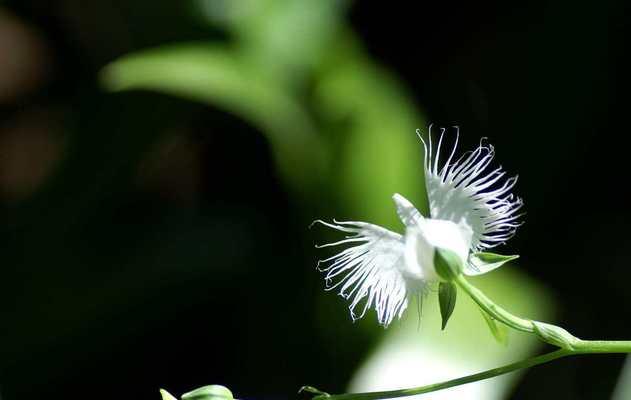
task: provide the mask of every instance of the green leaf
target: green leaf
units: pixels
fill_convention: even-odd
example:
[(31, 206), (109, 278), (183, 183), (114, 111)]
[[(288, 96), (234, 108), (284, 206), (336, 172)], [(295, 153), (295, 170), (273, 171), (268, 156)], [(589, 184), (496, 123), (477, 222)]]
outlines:
[[(399, 220), (390, 208), (390, 196), (396, 192), (404, 193), (409, 199), (416, 199), (415, 206), (422, 211), (427, 211), (427, 206), (420, 200), (426, 198), (422, 170), (416, 167), (422, 164), (422, 153), (419, 149), (418, 138), (413, 134), (416, 128), (427, 125), (406, 87), (389, 71), (376, 63), (364, 54), (362, 47), (351, 33), (344, 29), (337, 34), (326, 53), (326, 59), (315, 80), (313, 100), (315, 115), (321, 116), (323, 135), (335, 145), (333, 178), (328, 178), (337, 185), (336, 196), (354, 210), (354, 214), (389, 228), (398, 226)], [(384, 141), (384, 132), (388, 132), (388, 138)]]
[(482, 312), (483, 317), (487, 324), (494, 338), (500, 343), (507, 346), (508, 340), (508, 331), (507, 327), (503, 324), (498, 324), (497, 321), (484, 311), (485, 310), (480, 309), (481, 314)]
[(209, 386), (204, 386), (182, 395), (182, 400), (234, 400), (233, 395), (229, 389), (223, 386), (219, 385), (207, 385)]
[(165, 390), (164, 389), (160, 389), (160, 393), (162, 398), (162, 400), (177, 400), (177, 398), (172, 395)]
[(444, 330), (448, 321), (452, 314), (455, 307), (456, 300), (457, 294), (457, 287), (454, 283), (450, 282), (441, 282), (439, 285), (439, 301), (440, 309), (442, 320), (442, 325), (441, 329)]
[(460, 259), (457, 254), (450, 250), (438, 248), (436, 248), (434, 254), (434, 265), (437, 273), (443, 280), (451, 281), (455, 276), (459, 275), (462, 270), (462, 265)]
[(502, 255), (489, 252), (477, 252), (479, 253), (474, 253), (469, 256), (469, 262), (465, 270), (465, 274), (470, 276), (483, 274), (493, 270), (512, 260), (519, 258), (519, 255)]
[(238, 116), (259, 129), (267, 138), (270, 143), (280, 170), (294, 183), (304, 182), (305, 177), (316, 176), (324, 166), (324, 148), (311, 116), (293, 93), (279, 82), (267, 76), (229, 47), (199, 43), (182, 43), (142, 51), (121, 57), (103, 68), (100, 74), (101, 83), (105, 89), (114, 92), (130, 90), (152, 90), (211, 105)]
[(124, 56), (107, 65), (101, 72), (101, 83), (108, 91), (118, 91), (138, 89), (152, 90), (173, 95), (223, 108), (265, 129), (280, 130), (288, 130), (293, 126), (292, 135), (300, 137), (306, 134), (301, 130), (294, 132), (295, 128), (309, 123), (306, 112), (289, 93), (274, 82), (258, 75), (253, 67), (225, 46), (199, 43), (182, 43), (142, 51)]

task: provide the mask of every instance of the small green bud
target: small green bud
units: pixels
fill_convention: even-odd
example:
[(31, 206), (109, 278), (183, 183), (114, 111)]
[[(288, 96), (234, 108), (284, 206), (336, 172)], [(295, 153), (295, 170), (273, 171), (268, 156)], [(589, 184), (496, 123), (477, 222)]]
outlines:
[(298, 393), (308, 393), (316, 395), (317, 396), (313, 398), (326, 397), (330, 397), (330, 394), (326, 392), (320, 390), (312, 386), (303, 386), (299, 389)]
[(439, 287), (439, 303), (442, 320), (441, 329), (444, 330), (448, 321), (452, 314), (454, 310), (456, 301), (457, 293), (457, 287), (454, 283), (450, 282), (440, 282)]
[(204, 386), (182, 395), (182, 400), (233, 400), (234, 398), (232, 392), (227, 388), (223, 386), (219, 385), (207, 385), (209, 386)]
[(177, 400), (177, 398), (176, 398), (169, 393), (165, 390), (164, 389), (160, 389), (160, 393), (162, 398), (162, 400)]
[(579, 341), (579, 339), (575, 337), (563, 328), (553, 325), (537, 321), (532, 321), (535, 333), (546, 342), (564, 349), (573, 349), (575, 343)]

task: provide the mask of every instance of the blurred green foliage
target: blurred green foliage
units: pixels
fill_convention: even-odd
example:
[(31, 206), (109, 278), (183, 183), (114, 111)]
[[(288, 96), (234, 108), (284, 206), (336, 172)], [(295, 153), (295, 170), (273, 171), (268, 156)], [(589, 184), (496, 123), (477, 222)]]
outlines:
[[(126, 55), (104, 68), (101, 76), (104, 87), (113, 91), (144, 89), (175, 95), (221, 108), (249, 122), (265, 136), (274, 154), (278, 170), (292, 191), (318, 208), (319, 194), (325, 187), (334, 187), (332, 197), (341, 202), (345, 217), (366, 220), (399, 228), (390, 198), (396, 191), (414, 199), (420, 209), (427, 210), (422, 177), (421, 149), (414, 130), (427, 124), (409, 92), (392, 74), (365, 54), (358, 39), (344, 23), (345, 3), (333, 1), (309, 2), (286, 0), (269, 0), (258, 2), (201, 1), (200, 5), (214, 21), (220, 21), (230, 39), (225, 43), (181, 43)], [(459, 329), (464, 348), (470, 347), (464, 338), (470, 335), (470, 330)], [(487, 364), (504, 358), (499, 355), (478, 361)], [(509, 280), (522, 282), (523, 277), (503, 275)], [(362, 326), (375, 326), (370, 315)], [(527, 354), (528, 350), (520, 347), (519, 354)], [(493, 333), (504, 340), (497, 328)], [(475, 312), (473, 319), (483, 319)], [(320, 326), (330, 326), (330, 319)]]
[[(546, 279), (562, 296), (565, 314), (583, 335), (623, 332), (626, 319), (606, 316), (597, 298), (585, 295), (585, 286), (609, 286), (618, 304), (627, 304), (625, 252), (596, 273), (590, 272), (593, 247), (625, 247), (626, 219), (603, 217), (601, 208), (559, 199), (593, 196), (587, 182), (601, 182), (599, 196), (609, 196), (617, 217), (624, 211), (615, 174), (602, 174), (592, 165), (613, 164), (610, 171), (627, 171), (603, 150), (598, 162), (591, 147), (604, 120), (623, 114), (624, 104), (605, 89), (621, 92), (615, 79), (628, 69), (614, 63), (624, 46), (606, 40), (621, 24), (622, 16), (612, 2), (602, 7), (559, 1), (549, 7), (533, 2), (525, 13), (505, 5), (492, 12), (484, 4), (424, 4), (445, 9), (432, 21), (433, 12), (378, 5), (374, 26), (359, 35), (350, 24), (351, 2), (282, 0), (110, 1), (52, 3), (18, 0), (2, 4), (40, 29), (56, 58), (59, 79), (2, 110), (2, 118), (24, 113), (25, 121), (37, 120), (31, 108), (53, 108), (62, 150), (52, 169), (35, 191), (19, 198), (3, 198), (2, 246), (0, 376), (2, 398), (82, 398), (88, 388), (96, 399), (126, 393), (133, 397), (154, 396), (156, 387), (167, 387), (177, 393), (215, 380), (248, 395), (290, 397), (302, 383), (339, 391), (350, 381), (360, 382), (361, 365), (394, 363), (392, 353), (419, 350), (426, 361), (466, 362), (470, 372), (537, 351), (535, 343), (494, 332), (508, 347), (496, 344), (481, 317), (462, 295), (447, 330), (442, 334), (436, 298), (427, 302), (419, 330), (413, 308), (404, 321), (385, 332), (376, 325), (373, 314), (352, 325), (343, 300), (322, 290), (321, 278), (313, 269), (317, 255), (310, 250), (313, 241), (325, 242), (322, 231), (305, 229), (314, 218), (365, 220), (401, 230), (389, 197), (399, 191), (426, 211), (420, 147), (413, 131), (427, 125), (428, 108), (434, 120), (465, 122), (463, 140), (473, 143), (487, 133), (502, 146), (501, 161), (522, 174), (529, 215), (527, 232), (515, 239), (527, 256), (519, 267)], [(481, 280), (480, 286), (501, 303), (527, 316), (550, 320), (556, 308), (547, 291), (511, 264)], [(614, 363), (589, 360), (591, 369), (575, 362), (546, 368), (566, 377), (558, 392), (601, 396), (612, 386)], [(547, 372), (528, 371), (534, 382), (547, 382)], [(584, 280), (568, 280), (567, 269), (580, 270)], [(497, 382), (497, 397), (508, 391), (511, 381)], [(523, 389), (539, 394), (539, 385)]]
[(421, 208), (423, 188), (420, 167), (420, 153), (413, 132), (417, 127), (425, 125), (409, 95), (391, 74), (365, 55), (355, 35), (345, 26), (343, 17), (348, 4), (342, 1), (307, 2), (291, 0), (268, 0), (257, 2), (198, 2), (213, 20), (220, 20), (229, 35), (228, 43), (183, 43), (128, 55), (108, 65), (102, 72), (102, 83), (110, 90), (149, 89), (204, 102), (239, 116), (258, 128), (270, 143), (280, 172), (294, 191), (313, 196), (328, 182), (336, 182), (339, 195), (358, 217), (371, 217), (380, 222), (394, 222), (387, 203), (394, 192), (401, 191), (417, 199)]

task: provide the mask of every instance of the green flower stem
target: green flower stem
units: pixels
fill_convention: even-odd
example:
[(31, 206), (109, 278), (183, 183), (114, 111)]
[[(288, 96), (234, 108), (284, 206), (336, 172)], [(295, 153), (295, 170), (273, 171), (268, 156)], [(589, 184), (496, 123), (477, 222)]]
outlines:
[(483, 380), (501, 375), (522, 369), (531, 367), (551, 361), (571, 354), (569, 350), (561, 349), (555, 351), (513, 363), (503, 366), (467, 376), (451, 380), (419, 387), (406, 389), (388, 391), (359, 393), (339, 394), (329, 395), (324, 393), (314, 397), (314, 400), (367, 400), (388, 399), (423, 394), (478, 381)]
[(515, 316), (496, 304), (482, 292), (466, 280), (463, 275), (459, 275), (455, 278), (455, 282), (486, 312), (495, 319), (514, 329), (525, 332), (532, 333), (535, 331), (534, 325), (532, 321)]
[(631, 341), (615, 341), (593, 340), (580, 340), (573, 345), (572, 354), (608, 354), (627, 353), (631, 353)]
[(562, 328), (556, 326), (518, 317), (512, 314), (496, 304), (481, 291), (468, 282), (463, 275), (459, 275), (454, 280), (482, 309), (495, 319), (514, 329), (521, 331), (535, 334), (544, 341), (567, 350), (571, 354), (621, 353), (631, 353), (631, 341), (582, 340), (574, 336)]
[(447, 381), (414, 388), (388, 391), (359, 393), (337, 394), (331, 395), (314, 388), (309, 387), (304, 390), (315, 394), (314, 400), (371, 400), (396, 398), (427, 393), (495, 377), (518, 370), (535, 366), (570, 355), (616, 353), (631, 353), (631, 341), (617, 341), (583, 340), (579, 339), (560, 327), (545, 323), (517, 317), (496, 304), (482, 292), (467, 281), (464, 276), (460, 275), (453, 279), (478, 305), (493, 318), (516, 330), (537, 335), (542, 340), (560, 348), (555, 351), (471, 375)]

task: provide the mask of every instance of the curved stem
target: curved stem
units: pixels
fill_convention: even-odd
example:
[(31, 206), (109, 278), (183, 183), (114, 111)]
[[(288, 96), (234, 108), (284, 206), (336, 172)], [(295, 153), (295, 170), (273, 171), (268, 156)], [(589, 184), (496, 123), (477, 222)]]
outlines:
[(481, 308), (495, 319), (514, 329), (521, 331), (530, 333), (534, 332), (534, 327), (532, 321), (515, 316), (501, 307), (497, 305), (482, 292), (466, 280), (463, 275), (459, 275), (455, 279), (456, 282)]
[[(455, 276), (455, 281), (481, 308), (495, 319), (514, 329), (525, 332), (534, 333), (541, 339), (558, 347), (567, 349), (571, 354), (606, 353), (631, 353), (631, 341), (580, 340), (562, 328), (556, 326), (522, 318), (514, 315), (496, 304), (481, 291), (467, 281), (463, 275)], [(547, 327), (547, 332), (541, 329)]]
[(325, 400), (367, 400), (388, 399), (416, 395), (435, 391), (478, 381), (494, 377), (525, 368), (531, 367), (551, 361), (571, 354), (570, 350), (560, 349), (555, 351), (492, 369), (482, 372), (451, 380), (419, 387), (406, 389), (376, 392), (323, 395), (316, 396), (315, 399)]
[(555, 351), (482, 372), (451, 380), (414, 388), (388, 391), (329, 395), (314, 388), (308, 387), (304, 389), (315, 394), (314, 400), (367, 400), (388, 399), (421, 394), (444, 389), (490, 378), (525, 368), (536, 366), (568, 355), (614, 353), (631, 353), (631, 341), (582, 340), (574, 336), (561, 327), (541, 322), (525, 319), (514, 315), (496, 304), (482, 292), (466, 280), (464, 276), (460, 275), (454, 278), (455, 282), (486, 312), (495, 319), (514, 329), (534, 334), (544, 341), (560, 348)]

